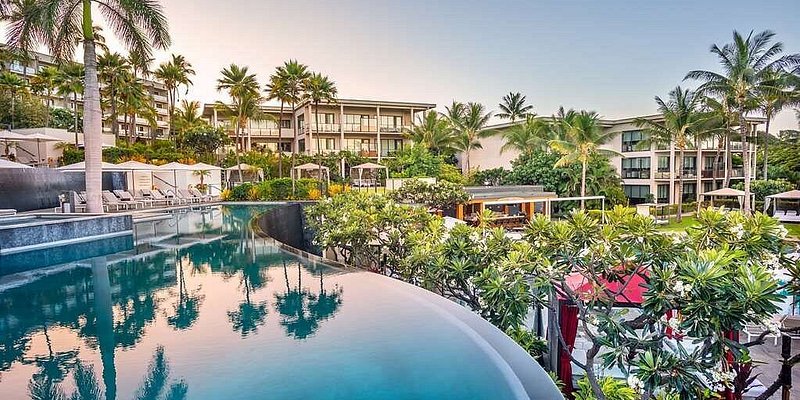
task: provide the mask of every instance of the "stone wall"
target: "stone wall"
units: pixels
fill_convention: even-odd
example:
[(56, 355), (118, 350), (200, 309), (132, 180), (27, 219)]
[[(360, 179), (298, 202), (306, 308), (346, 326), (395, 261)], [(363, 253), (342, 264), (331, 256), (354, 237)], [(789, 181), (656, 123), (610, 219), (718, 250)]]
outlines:
[[(46, 168), (24, 168), (22, 169), (0, 169), (0, 208), (9, 208), (24, 211), (54, 208), (59, 206), (58, 195), (67, 191), (85, 191), (84, 172), (73, 172), (67, 173), (58, 170)], [(103, 188), (109, 190), (121, 189), (126, 190), (125, 172), (103, 172)]]
[(292, 203), (277, 206), (267, 211), (259, 218), (258, 223), (262, 231), (274, 239), (282, 243), (300, 250), (319, 255), (320, 251), (313, 246), (313, 233), (306, 226), (306, 217), (303, 210), (305, 206), (313, 203)]

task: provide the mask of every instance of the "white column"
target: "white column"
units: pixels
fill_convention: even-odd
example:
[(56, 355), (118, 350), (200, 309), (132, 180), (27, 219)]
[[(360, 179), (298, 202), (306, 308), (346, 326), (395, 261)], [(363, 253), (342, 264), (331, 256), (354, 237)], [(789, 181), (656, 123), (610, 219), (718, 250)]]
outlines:
[(310, 111), (311, 108), (310, 105), (304, 108), (304, 127), (306, 147), (306, 154), (313, 154), (312, 148), (313, 144), (313, 135), (311, 127), (311, 120), (313, 116)]
[(696, 145), (696, 161), (695, 165), (696, 169), (696, 202), (700, 202), (700, 194), (703, 189), (702, 178), (702, 163), (704, 162), (703, 157), (702, 151), (703, 143), (699, 139), (695, 139)]
[[(340, 152), (344, 150), (345, 139), (344, 128), (344, 120), (345, 122), (344, 113), (344, 109), (343, 104), (340, 103), (339, 127), (340, 133), (340, 139), (339, 150)], [(344, 164), (344, 158), (342, 158), (340, 164), (341, 172), (341, 176), (345, 177), (344, 176), (345, 171)]]
[(380, 122), (381, 124), (380, 106), (377, 106), (377, 126), (376, 124), (377, 132), (377, 142), (376, 146), (377, 150), (377, 160), (380, 164), (381, 158), (381, 137)]
[[(670, 190), (670, 196), (669, 200), (670, 204), (677, 204), (675, 185), (676, 175), (676, 169), (677, 161), (675, 155), (675, 151), (674, 144), (670, 141), (669, 147), (670, 180), (669, 186)], [(678, 165), (677, 168), (680, 174), (683, 165)]]

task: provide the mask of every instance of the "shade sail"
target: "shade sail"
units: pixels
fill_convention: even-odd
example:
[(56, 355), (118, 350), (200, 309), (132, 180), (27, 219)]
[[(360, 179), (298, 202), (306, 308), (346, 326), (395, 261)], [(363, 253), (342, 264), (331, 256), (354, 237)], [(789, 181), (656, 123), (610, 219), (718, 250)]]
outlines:
[(165, 164), (158, 167), (159, 170), (195, 170), (189, 165), (177, 162), (170, 162), (172, 163)]
[(370, 170), (377, 169), (383, 169), (388, 167), (378, 164), (369, 162), (367, 163), (366, 163), (351, 167), (351, 171), (353, 169)]
[(2, 159), (0, 159), (0, 169), (4, 169), (31, 168), (30, 166), (19, 163), (14, 162)]
[(298, 166), (294, 167), (295, 170), (301, 170), (299, 171), (308, 170), (317, 170), (321, 169), (326, 171), (330, 168), (327, 167), (312, 163), (308, 163)]
[(786, 200), (800, 200), (800, 190), (792, 190), (790, 191), (784, 192), (772, 195), (766, 196), (766, 197), (771, 199)]
[[(84, 171), (86, 167), (85, 161), (80, 162), (64, 166), (57, 168), (58, 170), (71, 171)], [(106, 162), (102, 162), (101, 164), (103, 171), (120, 171), (123, 170), (116, 165), (111, 163)]]
[(222, 168), (212, 165), (204, 163), (200, 162), (202, 163), (198, 163), (190, 165), (189, 166), (191, 169), (196, 171), (203, 170), (209, 171), (210, 170), (221, 170)]
[(159, 167), (155, 165), (144, 163), (132, 160), (128, 161), (122, 163), (116, 164), (116, 167), (122, 169), (131, 170), (150, 171), (159, 169)]
[(27, 136), (6, 130), (2, 130), (1, 132), (0, 130), (0, 140), (14, 141), (17, 140), (25, 140)]
[(711, 196), (744, 197), (746, 192), (730, 188), (722, 188), (719, 189), (703, 193), (702, 196)]
[(63, 141), (63, 139), (58, 138), (44, 134), (40, 133), (33, 133), (35, 134), (25, 135), (20, 135), (23, 137), (18, 140), (37, 141)]

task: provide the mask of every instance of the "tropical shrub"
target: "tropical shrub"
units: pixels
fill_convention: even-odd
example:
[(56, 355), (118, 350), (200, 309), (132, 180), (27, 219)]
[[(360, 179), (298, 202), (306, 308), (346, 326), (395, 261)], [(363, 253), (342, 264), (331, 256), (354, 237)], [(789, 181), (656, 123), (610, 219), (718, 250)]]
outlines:
[(475, 186), (497, 186), (501, 185), (506, 181), (510, 171), (508, 171), (501, 167), (484, 170), (472, 171), (468, 179), (468, 184)]
[[(751, 191), (755, 196), (756, 201), (760, 201), (763, 202), (767, 196), (792, 190), (795, 185), (788, 181), (783, 179), (771, 179), (769, 180), (755, 180), (751, 181)], [(744, 186), (743, 182), (738, 182), (731, 186), (735, 189), (742, 190)]]
[(404, 182), (399, 189), (393, 191), (388, 194), (391, 198), (400, 203), (425, 205), (426, 207), (439, 210), (443, 210), (464, 203), (469, 200), (469, 196), (462, 186), (446, 181), (440, 181), (430, 184), (424, 181), (413, 179)]
[(300, 179), (295, 182), (296, 191), (296, 195), (292, 197), (292, 183), (290, 178), (279, 178), (256, 183), (243, 183), (231, 188), (229, 194), (222, 197), (223, 200), (232, 201), (272, 201), (295, 200), (314, 200), (320, 198), (320, 193), (318, 187), (319, 181), (311, 179)]
[[(639, 397), (637, 391), (630, 387), (626, 382), (610, 377), (604, 377), (598, 382), (603, 394), (607, 400), (637, 400)], [(597, 400), (598, 398), (593, 391), (588, 380), (582, 377), (577, 383), (578, 387), (574, 394), (574, 400)]]

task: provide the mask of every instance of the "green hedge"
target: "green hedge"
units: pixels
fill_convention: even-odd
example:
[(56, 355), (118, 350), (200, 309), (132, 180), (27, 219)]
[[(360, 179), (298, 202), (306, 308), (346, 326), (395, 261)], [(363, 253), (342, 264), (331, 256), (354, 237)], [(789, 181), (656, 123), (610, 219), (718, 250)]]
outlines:
[(314, 179), (298, 179), (295, 184), (295, 195), (292, 197), (292, 180), (289, 178), (279, 178), (256, 183), (244, 183), (233, 188), (223, 198), (229, 201), (269, 201), (298, 200), (319, 199), (319, 181)]

